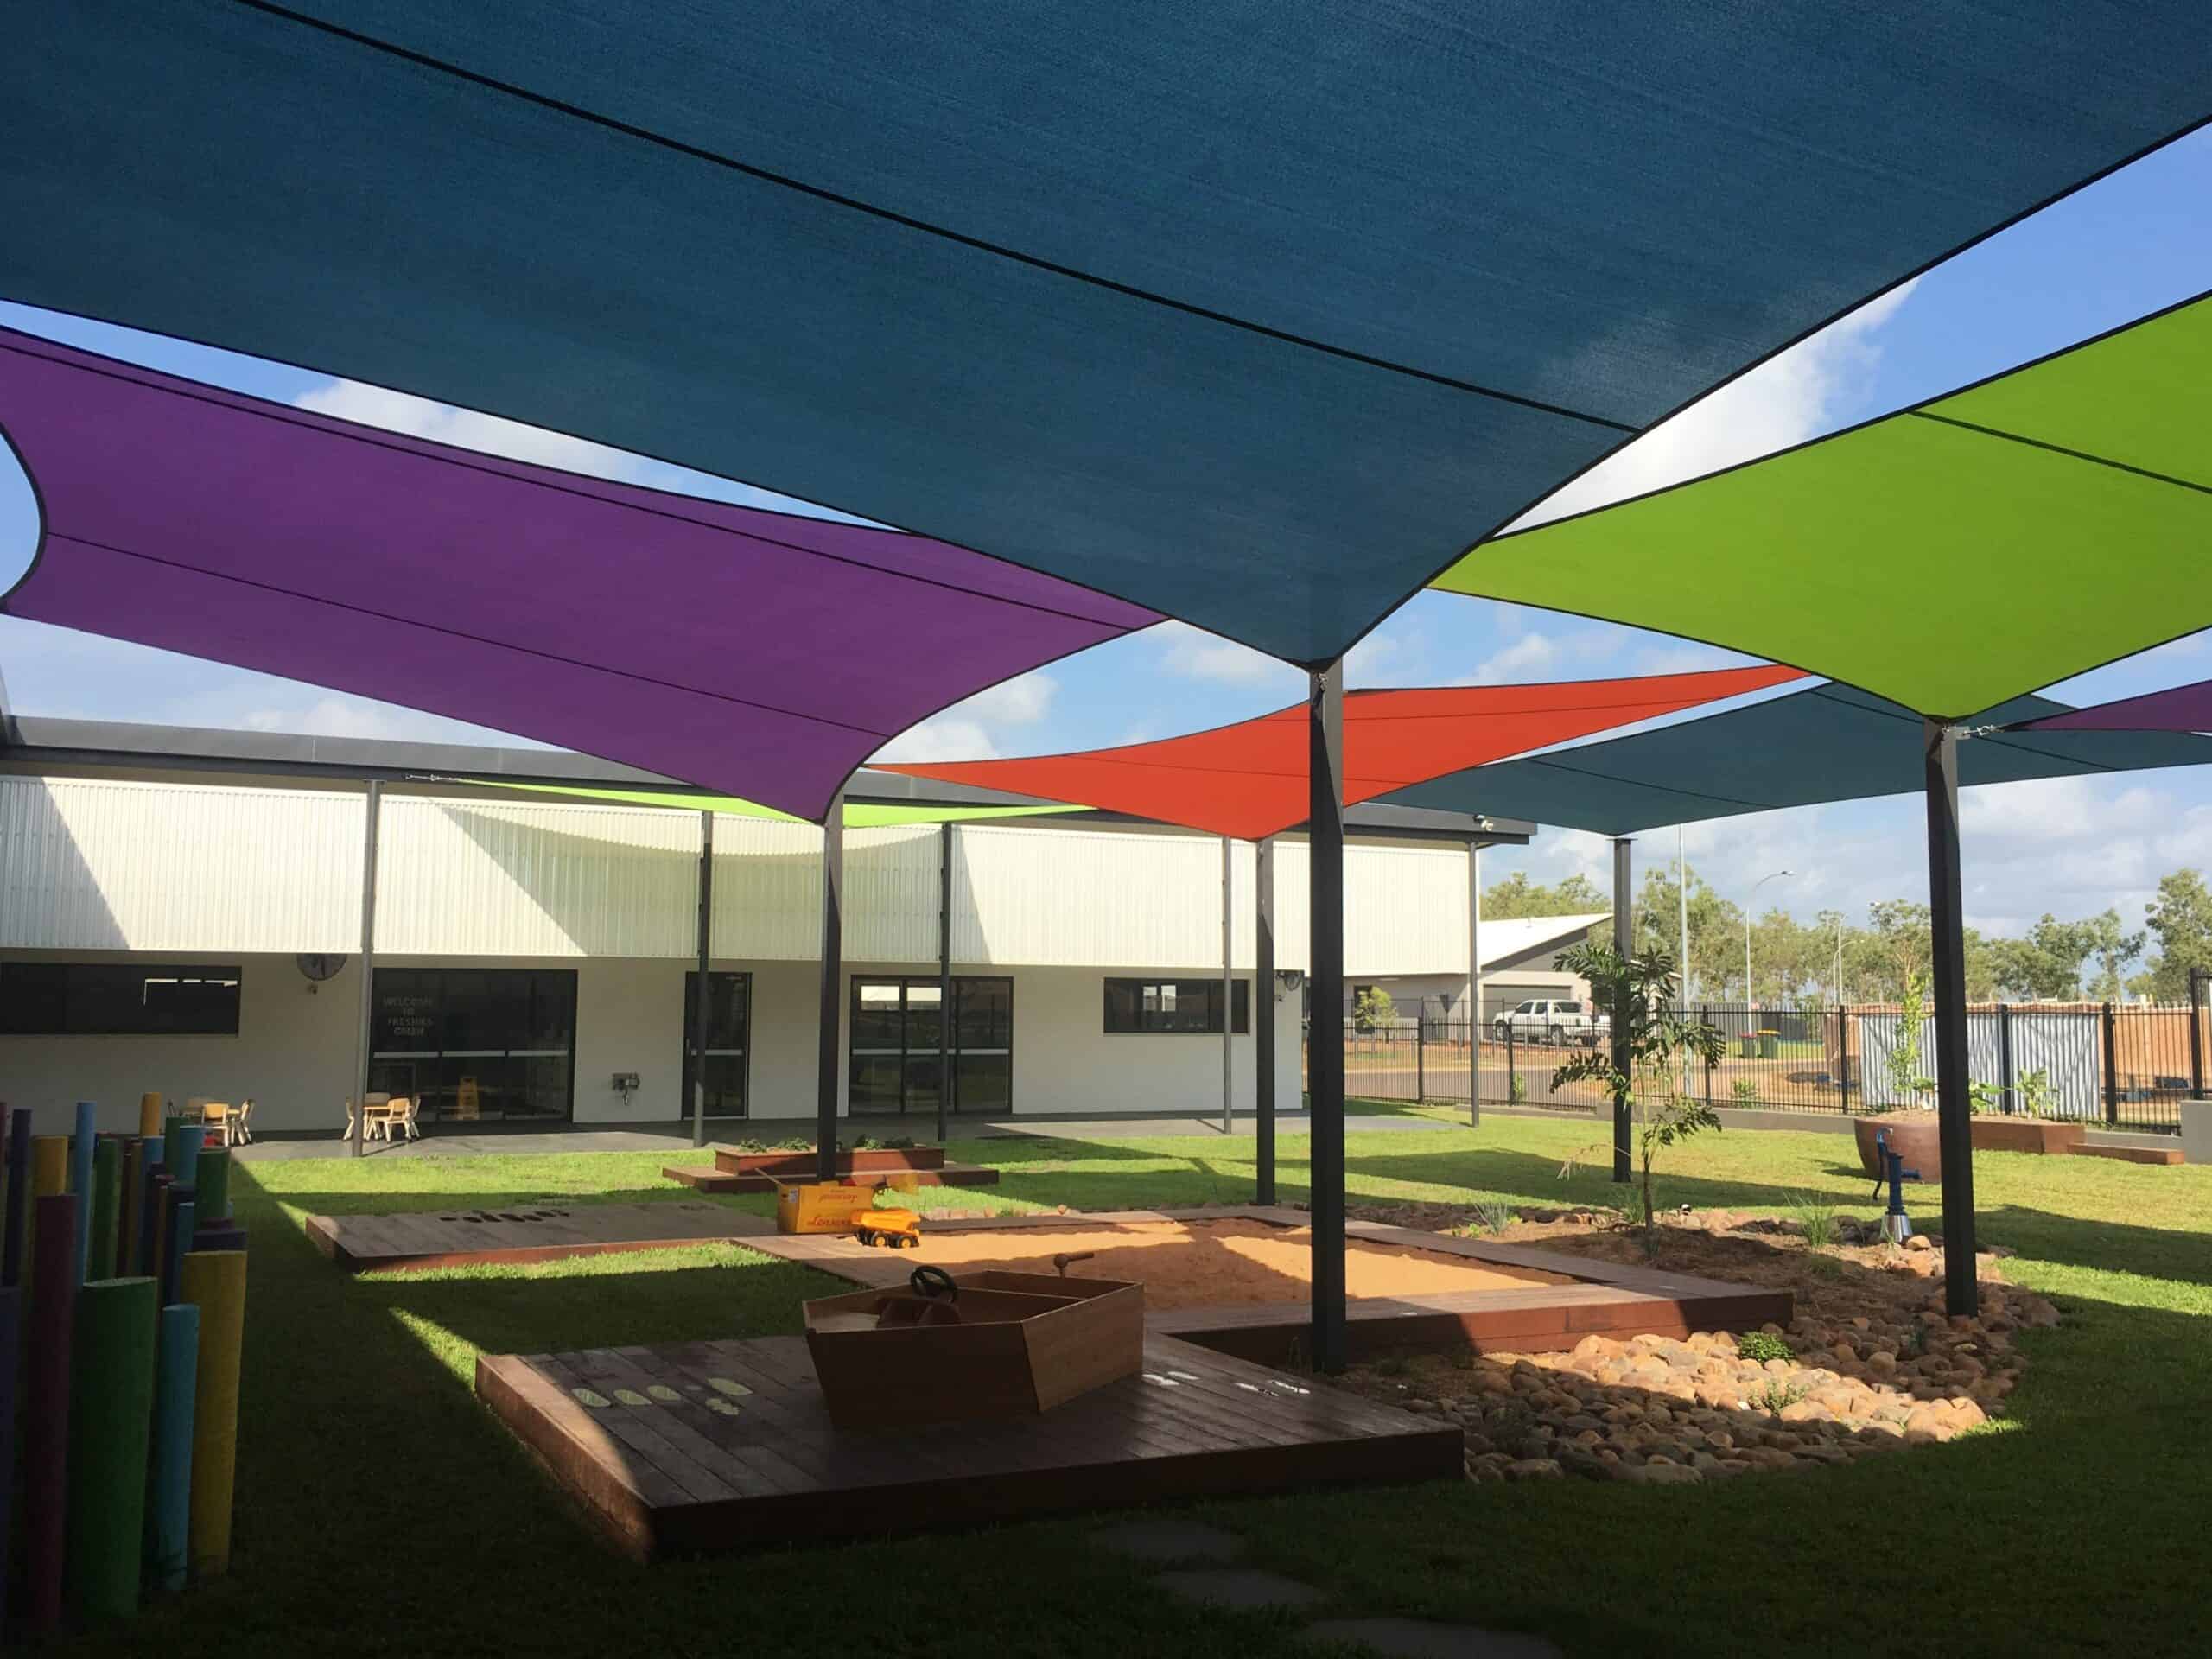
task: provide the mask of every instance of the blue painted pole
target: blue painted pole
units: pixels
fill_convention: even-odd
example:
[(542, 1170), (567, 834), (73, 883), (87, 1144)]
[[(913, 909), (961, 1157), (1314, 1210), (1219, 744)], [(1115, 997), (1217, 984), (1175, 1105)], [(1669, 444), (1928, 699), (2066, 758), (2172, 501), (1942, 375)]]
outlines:
[(19, 1109), (10, 1114), (4, 1241), (0, 1243), (0, 1284), (16, 1285), (22, 1281), (23, 1261), (30, 1214), (31, 1145), (33, 1122), (31, 1111)]
[(168, 1218), (160, 1274), (162, 1305), (165, 1306), (174, 1301), (177, 1272), (183, 1255), (192, 1249), (195, 1212), (195, 1189), (172, 1185), (168, 1190)]
[(205, 1132), (201, 1125), (179, 1117), (171, 1117), (166, 1127), (163, 1166), (179, 1185), (189, 1187), (196, 1185), (198, 1154), (204, 1142)]
[(152, 1463), (149, 1569), (156, 1589), (173, 1592), (184, 1588), (188, 1555), (194, 1419), (200, 1331), (200, 1308), (194, 1304), (175, 1304), (162, 1308), (159, 1323)]
[(75, 1226), (75, 1283), (81, 1284), (86, 1277), (89, 1260), (92, 1219), (92, 1192), (97, 1109), (94, 1102), (76, 1102), (74, 1136), (70, 1149), (70, 1192), (77, 1199)]

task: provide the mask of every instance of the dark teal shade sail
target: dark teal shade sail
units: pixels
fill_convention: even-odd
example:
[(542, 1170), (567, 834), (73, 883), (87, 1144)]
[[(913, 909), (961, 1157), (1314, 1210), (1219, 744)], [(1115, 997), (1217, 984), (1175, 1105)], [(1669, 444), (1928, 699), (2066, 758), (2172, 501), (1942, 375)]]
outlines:
[[(1922, 716), (1897, 703), (1831, 683), (1715, 715), (1554, 753), (1472, 768), (1381, 798), (1389, 804), (1516, 817), (1611, 836), (1746, 813), (1907, 793), (1923, 789)], [(2212, 764), (2212, 739), (2160, 733), (1977, 732), (1959, 744), (1960, 783), (1966, 785)], [(2069, 705), (2027, 696), (2009, 701), (1977, 717), (1972, 727), (1994, 727), (2066, 714)]]
[(2212, 92), (2212, 8), (1946, 0), (1859, 10), (1573, 0), (1401, 8), (1358, 0), (1212, 0), (1212, 3), (708, 6), (586, 0), (459, 5), (446, 0), (183, 0), (161, 6), (28, 0), (10, 9), (0, 66), (0, 220), (10, 228), (0, 294), (395, 387), (744, 479), (1078, 580), (1299, 662), (1331, 658), (1469, 545), (1670, 409), (1919, 267), (2201, 119)]

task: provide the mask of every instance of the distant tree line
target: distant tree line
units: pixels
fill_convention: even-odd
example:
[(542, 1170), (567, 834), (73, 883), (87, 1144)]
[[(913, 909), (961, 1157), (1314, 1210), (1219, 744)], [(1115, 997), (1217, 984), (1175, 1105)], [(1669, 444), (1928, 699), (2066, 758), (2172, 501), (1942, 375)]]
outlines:
[[(2071, 921), (2045, 914), (2021, 938), (1990, 937), (1969, 927), (1966, 938), (1967, 990), (1971, 1000), (2117, 1001), (2130, 995), (2169, 1002), (2185, 998), (2190, 967), (2212, 970), (2212, 890), (2199, 870), (2184, 868), (2164, 877), (2140, 929), (2130, 932), (2116, 909)], [(1929, 910), (1925, 904), (1894, 899), (1872, 904), (1862, 925), (1825, 909), (1804, 922), (1777, 906), (1751, 920), (1751, 996), (1764, 1003), (1895, 1001), (1910, 972), (1927, 972), (1932, 963)], [(1745, 912), (1712, 889), (1692, 867), (1688, 871), (1689, 964), (1693, 1000), (1738, 1002), (1745, 999)], [(1610, 895), (1580, 873), (1547, 887), (1517, 873), (1484, 889), (1483, 916), (1495, 920), (1610, 911)], [(1680, 954), (1680, 903), (1674, 870), (1669, 867), (1648, 869), (1636, 900), (1634, 949)]]

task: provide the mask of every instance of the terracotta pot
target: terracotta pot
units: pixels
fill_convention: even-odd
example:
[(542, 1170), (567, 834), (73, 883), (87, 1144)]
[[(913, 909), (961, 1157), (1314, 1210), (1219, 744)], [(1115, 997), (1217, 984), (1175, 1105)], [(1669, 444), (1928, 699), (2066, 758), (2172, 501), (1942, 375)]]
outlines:
[(1929, 1112), (1906, 1111), (1886, 1115), (1856, 1117), (1853, 1122), (1854, 1135), (1861, 1163), (1870, 1179), (1880, 1178), (1883, 1173), (1878, 1161), (1876, 1142), (1877, 1134), (1886, 1134), (1889, 1147), (1900, 1154), (1906, 1172), (1917, 1171), (1922, 1179), (1929, 1182), (1940, 1181), (1942, 1172), (1941, 1147), (1936, 1115)]
[(2066, 1155), (2086, 1143), (2087, 1125), (2077, 1122), (2048, 1122), (2014, 1117), (1985, 1116), (1974, 1119), (1972, 1127), (1972, 1143), (1975, 1149), (2059, 1155)]

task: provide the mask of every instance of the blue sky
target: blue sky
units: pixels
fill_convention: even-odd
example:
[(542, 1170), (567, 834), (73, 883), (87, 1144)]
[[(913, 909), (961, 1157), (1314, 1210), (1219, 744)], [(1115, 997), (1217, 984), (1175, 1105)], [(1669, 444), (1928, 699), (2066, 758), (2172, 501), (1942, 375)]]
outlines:
[[(1648, 436), (1551, 505), (1562, 512), (1703, 472), (1895, 409), (2010, 366), (2212, 287), (2212, 131), (2174, 144), (1888, 296)], [(2133, 923), (2162, 873), (2183, 864), (2212, 870), (2212, 777), (2177, 771), (2093, 784), (2069, 780), (1969, 791), (1963, 804), (1968, 919), (1995, 932), (2019, 932), (2046, 909), (2069, 916), (2116, 905)], [(1274, 709), (1302, 695), (1302, 676), (1249, 651), (1171, 624), (1000, 686), (899, 739), (893, 750), (912, 759), (1040, 753), (1164, 735)], [(0, 618), (0, 669), (18, 712), (263, 729), (442, 737), (486, 735), (433, 715), (12, 619)], [(1358, 648), (1347, 670), (1353, 685), (1531, 681), (1706, 666), (1745, 659), (1632, 630), (1453, 595), (1419, 597)], [(480, 448), (739, 501), (792, 505), (770, 493), (384, 391), (1, 303), (0, 322), (234, 388)], [(1833, 906), (1857, 916), (1874, 899), (1926, 896), (1919, 802), (1912, 798), (1773, 813), (1690, 828), (1688, 855), (1719, 889), (1738, 899), (1770, 871), (1793, 870), (1759, 895), (1803, 914)], [(2050, 689), (2056, 696), (2084, 702), (2212, 677), (2212, 632)], [(1547, 830), (1525, 851), (1490, 855), (1486, 876), (1522, 868), (1546, 880), (1578, 868), (1601, 877), (1606, 854), (1595, 837)], [(27, 563), (35, 531), (29, 490), (0, 454), (0, 589)], [(1673, 831), (1643, 836), (1638, 861), (1674, 858)], [(2084, 556), (2187, 557), (2196, 549)]]

